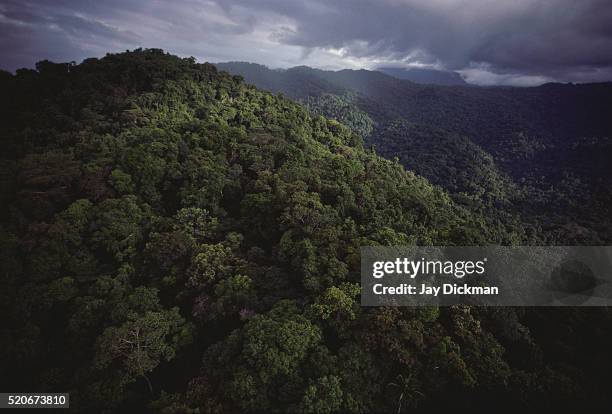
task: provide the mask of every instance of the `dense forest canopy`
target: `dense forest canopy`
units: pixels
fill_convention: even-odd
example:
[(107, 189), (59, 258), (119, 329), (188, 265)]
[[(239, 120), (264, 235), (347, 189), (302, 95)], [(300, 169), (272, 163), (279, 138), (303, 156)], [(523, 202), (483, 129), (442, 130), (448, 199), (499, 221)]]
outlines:
[[(0, 224), (1, 266), (0, 388), (7, 391), (34, 390), (70, 393), (71, 407), (82, 412), (120, 411), (192, 412), (401, 412), (449, 408), (483, 410), (492, 405), (511, 409), (583, 408), (610, 404), (608, 376), (611, 314), (607, 309), (431, 308), (361, 308), (359, 300), (359, 247), (365, 245), (467, 245), (538, 243), (551, 235), (511, 206), (522, 190), (509, 170), (498, 170), (497, 159), (459, 131), (421, 125), (412, 118), (382, 125), (382, 116), (364, 104), (364, 91), (321, 88), (303, 97), (305, 106), (260, 90), (213, 66), (148, 48), (89, 60), (77, 65), (41, 61), (35, 69), (0, 74), (0, 136), (4, 147), (0, 172), (1, 220)], [(368, 147), (357, 132), (389, 142), (383, 155), (405, 151), (393, 137), (433, 139), (410, 161), (387, 160)], [(455, 154), (472, 153), (473, 163), (441, 153), (447, 169), (432, 168), (426, 156), (447, 148)], [(576, 142), (587, 156), (608, 142), (601, 138)], [(467, 94), (463, 105), (472, 98), (466, 91), (451, 89), (449, 101)], [(440, 93), (423, 87), (417, 94)], [(443, 111), (429, 119), (451, 117)], [(319, 114), (333, 112), (334, 120)]]

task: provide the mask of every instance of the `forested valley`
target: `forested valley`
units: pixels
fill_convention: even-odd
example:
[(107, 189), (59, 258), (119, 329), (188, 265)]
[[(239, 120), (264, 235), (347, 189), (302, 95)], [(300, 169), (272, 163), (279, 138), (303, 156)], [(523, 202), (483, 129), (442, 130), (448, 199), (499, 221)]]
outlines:
[(609, 379), (612, 315), (608, 308), (360, 307), (360, 245), (482, 245), (609, 244), (612, 237), (610, 218), (610, 148), (612, 84), (546, 85), (536, 88), (488, 88), (418, 85), (373, 71), (324, 72), (302, 67), (279, 72), (248, 64), (215, 65), (170, 55), (158, 49), (140, 49), (76, 63), (39, 62), (35, 68), (0, 73), (0, 135), (3, 147), (0, 169), (0, 318), (0, 390), (69, 392), (71, 409), (80, 412), (220, 413), (225, 412), (418, 412), (447, 410), (498, 411), (601, 408), (610, 406)]

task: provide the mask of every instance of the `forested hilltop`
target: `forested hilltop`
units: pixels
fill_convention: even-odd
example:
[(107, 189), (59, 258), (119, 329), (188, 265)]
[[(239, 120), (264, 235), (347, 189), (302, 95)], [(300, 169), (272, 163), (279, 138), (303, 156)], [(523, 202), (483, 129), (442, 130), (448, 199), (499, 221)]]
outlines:
[[(491, 214), (515, 189), (486, 152), (476, 154), (491, 196), (485, 209), (471, 187), (469, 177), (458, 177), (452, 193), (365, 147), (355, 129), (367, 134), (378, 127), (365, 110), (342, 112), (346, 104), (352, 106), (359, 93), (313, 98), (305, 107), (243, 83), (242, 78), (153, 48), (89, 59), (78, 65), (38, 62), (36, 70), (0, 72), (0, 133), (3, 149), (0, 163), (0, 390), (70, 392), (70, 404), (74, 412), (408, 412), (413, 410), (504, 410), (608, 407), (612, 318), (608, 309), (362, 308), (359, 303), (359, 248), (362, 245), (423, 244), (428, 245), (537, 243), (547, 236), (529, 222), (522, 222), (515, 212)], [(342, 99), (339, 108), (353, 128), (314, 113)], [(421, 157), (421, 173), (443, 182), (447, 172), (426, 173), (427, 160)], [(472, 141), (458, 138), (455, 145), (472, 149)], [(463, 192), (475, 202), (462, 202), (457, 195)], [(397, 123), (402, 132), (414, 127)], [(458, 171), (465, 167), (458, 162), (451, 167)]]
[(550, 84), (527, 88), (421, 85), (373, 71), (359, 70), (324, 71), (302, 66), (280, 71), (249, 63), (230, 62), (217, 64), (218, 68), (244, 76), (246, 81), (266, 90), (281, 93), (308, 106), (310, 110), (344, 123), (365, 137), (366, 146), (374, 145), (380, 154), (390, 159), (397, 157), (404, 166), (446, 189), (454, 200), (470, 209), (483, 211), (491, 222), (503, 222), (511, 226), (518, 220), (538, 230), (542, 244), (607, 244), (612, 242), (612, 185), (610, 181), (612, 174), (612, 83), (575, 85), (571, 84)]

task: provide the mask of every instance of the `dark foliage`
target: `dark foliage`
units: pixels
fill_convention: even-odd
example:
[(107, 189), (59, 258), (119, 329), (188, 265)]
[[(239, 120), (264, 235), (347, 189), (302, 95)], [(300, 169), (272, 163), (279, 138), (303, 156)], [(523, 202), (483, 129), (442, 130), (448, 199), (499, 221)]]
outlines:
[[(612, 341), (609, 310), (537, 312), (518, 309), (443, 308), (362, 308), (359, 304), (359, 246), (381, 244), (503, 244), (525, 242), (541, 234), (509, 213), (490, 215), (486, 211), (508, 204), (517, 191), (486, 152), (476, 152), (474, 163), (447, 158), (447, 170), (430, 172), (424, 153), (415, 158), (415, 170), (442, 185), (446, 175), (458, 171), (451, 196), (442, 188), (363, 147), (360, 136), (341, 123), (313, 114), (290, 100), (262, 92), (213, 66), (150, 49), (111, 55), (74, 65), (40, 62), (36, 69), (0, 77), (1, 135), (4, 147), (1, 174), (2, 219), (0, 223), (1, 267), (0, 388), (7, 391), (40, 390), (71, 393), (71, 407), (82, 412), (120, 411), (199, 412), (369, 412), (404, 412), (415, 409), (480, 410), (493, 404), (512, 410), (609, 404), (607, 354)], [(364, 116), (380, 119), (357, 104), (359, 97), (344, 95), (308, 106), (336, 110), (340, 121), (371, 126)], [(430, 145), (428, 151), (470, 151), (474, 144), (458, 135), (401, 124), (400, 134), (439, 136), (444, 145)], [(477, 198), (469, 178), (460, 174), (465, 168), (480, 178), (487, 197)], [(584, 141), (577, 156), (588, 157), (601, 142)], [(347, 113), (353, 104), (363, 112)], [(474, 202), (459, 200), (463, 192)]]

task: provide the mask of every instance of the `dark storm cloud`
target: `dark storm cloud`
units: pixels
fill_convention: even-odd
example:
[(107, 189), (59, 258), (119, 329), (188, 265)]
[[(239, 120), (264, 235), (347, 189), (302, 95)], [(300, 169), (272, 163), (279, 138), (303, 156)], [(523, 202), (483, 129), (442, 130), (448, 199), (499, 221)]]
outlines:
[[(343, 48), (347, 55), (365, 58), (426, 63), (435, 61), (447, 69), (460, 70), (472, 67), (480, 67), (496, 72), (549, 77), (564, 80), (609, 79), (612, 65), (612, 2), (608, 0), (541, 0), (473, 1), (433, 0), (427, 1), (395, 0), (379, 1), (355, 0), (292, 2), (281, 0), (263, 0), (257, 6), (271, 11), (279, 11), (295, 20), (295, 29), (278, 35), (282, 42), (311, 48), (320, 47)], [(229, 0), (225, 4), (245, 6), (249, 1)]]
[(62, 61), (80, 60), (87, 57), (92, 53), (98, 54), (107, 46), (128, 45), (137, 43), (138, 36), (128, 29), (111, 26), (94, 17), (87, 17), (71, 8), (69, 2), (47, 2), (41, 1), (33, 3), (8, 1), (0, 4), (0, 67), (12, 70), (24, 66), (31, 67), (35, 61), (46, 59)]
[[(163, 48), (173, 53), (210, 59), (216, 58), (223, 60), (239, 58), (240, 46), (258, 40), (252, 34), (258, 21), (251, 12), (232, 16), (225, 15), (224, 9), (212, 1), (183, 0), (175, 1), (66, 0), (10, 1), (0, 2), (0, 68), (14, 70), (20, 67), (32, 67), (36, 61), (44, 59), (59, 61), (81, 60), (93, 56), (102, 56), (107, 52), (115, 52), (138, 47), (152, 47)], [(252, 46), (245, 54), (245, 59), (256, 59)], [(240, 36), (253, 38), (238, 41)]]
[(182, 55), (191, 55), (208, 60), (248, 60), (275, 66), (306, 64), (322, 67), (375, 67), (381, 65), (425, 65), (461, 71), (469, 80), (478, 83), (534, 84), (548, 80), (573, 81), (612, 80), (612, 2), (608, 0), (510, 0), (506, 1), (448, 0), (253, 0), (97, 1), (41, 0), (36, 2), (10, 1), (0, 3), (0, 67), (12, 70), (20, 66), (30, 66), (39, 59), (75, 60), (136, 47), (160, 47)]

